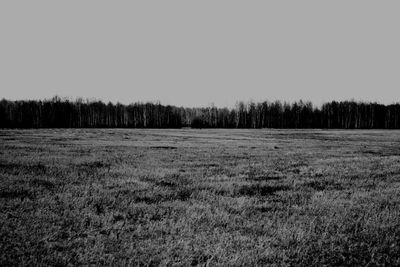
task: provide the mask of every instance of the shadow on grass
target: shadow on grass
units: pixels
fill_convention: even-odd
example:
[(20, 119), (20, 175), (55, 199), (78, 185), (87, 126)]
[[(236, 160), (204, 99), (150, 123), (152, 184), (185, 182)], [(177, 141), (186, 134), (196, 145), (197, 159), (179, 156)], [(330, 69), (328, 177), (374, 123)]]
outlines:
[(42, 187), (49, 190), (53, 190), (55, 188), (55, 184), (49, 181), (41, 179), (34, 179), (30, 181), (30, 185), (33, 186)]
[(118, 192), (118, 198), (122, 198), (129, 199), (134, 202), (138, 203), (142, 202), (148, 204), (154, 204), (171, 201), (186, 201), (191, 198), (193, 191), (191, 188), (185, 187), (175, 188), (172, 191), (171, 189), (152, 191), (137, 191), (125, 190)]
[(244, 185), (239, 187), (234, 190), (234, 194), (236, 195), (245, 196), (267, 196), (279, 191), (285, 191), (290, 190), (290, 187), (285, 185), (277, 185), (273, 186), (260, 184), (256, 184), (252, 185)]
[(23, 189), (16, 189), (12, 190), (12, 189), (10, 190), (0, 191), (0, 199), (15, 199), (19, 198), (22, 200), (26, 199), (24, 198), (32, 199), (33, 197), (32, 193), (27, 190)]
[(154, 184), (154, 185), (162, 187), (166, 187), (172, 189), (176, 188), (177, 189), (184, 187), (186, 187), (190, 182), (188, 178), (178, 173), (171, 173), (173, 174), (168, 174), (161, 178), (149, 176), (144, 176), (139, 179), (142, 181), (149, 182)]
[(134, 202), (144, 202), (148, 204), (154, 204), (169, 201), (186, 201), (191, 197), (192, 191), (187, 188), (183, 188), (179, 189), (172, 192), (160, 193), (151, 194), (137, 195), (133, 197)]
[(254, 181), (262, 181), (275, 180), (279, 180), (285, 178), (283, 175), (272, 174), (254, 175), (249, 174), (247, 180)]
[(93, 161), (91, 162), (85, 162), (77, 165), (78, 168), (81, 169), (89, 170), (89, 171), (102, 168), (109, 168), (111, 165), (111, 163), (107, 163), (102, 161)]
[(169, 150), (174, 150), (178, 148), (174, 146), (152, 146), (148, 148), (152, 149), (156, 149), (154, 150), (158, 149)]
[(44, 165), (40, 163), (35, 164), (27, 163), (29, 164), (19, 163), (0, 163), (0, 172), (16, 175), (21, 174), (30, 174), (41, 175), (45, 174), (48, 170), (48, 168)]
[(311, 188), (318, 191), (327, 190), (342, 190), (344, 189), (343, 185), (333, 181), (329, 180), (313, 180), (313, 181), (305, 183), (304, 185), (307, 187)]

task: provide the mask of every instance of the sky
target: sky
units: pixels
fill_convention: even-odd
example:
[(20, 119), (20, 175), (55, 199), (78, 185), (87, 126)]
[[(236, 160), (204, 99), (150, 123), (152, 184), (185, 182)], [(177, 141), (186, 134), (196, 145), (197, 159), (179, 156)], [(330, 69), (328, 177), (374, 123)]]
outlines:
[(159, 101), (164, 104), (193, 107), (211, 105), (231, 107), (239, 100), (248, 101), (280, 100), (289, 102), (301, 99), (318, 104), (333, 100), (375, 101), (388, 104), (400, 101), (400, 1), (341, 0), (329, 1), (314, 0), (292, 1), (285, 0), (267, 1), (206, 0), (198, 1), (179, 0), (117, 1), (89, 0), (49, 1), (37, 0), (13, 1), (0, 1), (0, 98), (12, 99), (46, 99), (57, 95), (74, 99), (80, 97), (127, 104), (133, 102)]

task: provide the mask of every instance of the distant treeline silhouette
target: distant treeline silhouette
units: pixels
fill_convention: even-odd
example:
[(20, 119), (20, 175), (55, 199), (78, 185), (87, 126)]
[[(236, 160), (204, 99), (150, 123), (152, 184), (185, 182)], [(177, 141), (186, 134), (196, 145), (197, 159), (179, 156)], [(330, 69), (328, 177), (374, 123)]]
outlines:
[(80, 99), (73, 101), (56, 97), (50, 100), (38, 101), (10, 101), (4, 99), (0, 101), (0, 128), (178, 128), (183, 127), (206, 128), (330, 128), (353, 129), (400, 129), (400, 104), (382, 105), (384, 104), (349, 101), (338, 102), (334, 101), (324, 104), (319, 108), (313, 107), (312, 103), (300, 101), (292, 103), (272, 102), (250, 103), (238, 102), (234, 109), (220, 108), (213, 106), (205, 108), (187, 108), (165, 105), (158, 103), (136, 103), (128, 105), (105, 103), (98, 101), (92, 101)]

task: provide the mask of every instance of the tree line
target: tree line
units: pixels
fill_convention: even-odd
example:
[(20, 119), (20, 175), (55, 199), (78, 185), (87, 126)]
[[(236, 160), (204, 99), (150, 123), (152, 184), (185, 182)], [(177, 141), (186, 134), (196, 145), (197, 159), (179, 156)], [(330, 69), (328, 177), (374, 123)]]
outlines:
[(400, 129), (400, 103), (388, 105), (351, 101), (334, 101), (326, 103), (319, 107), (314, 107), (312, 103), (300, 101), (290, 103), (278, 101), (272, 102), (266, 101), (257, 103), (251, 102), (238, 102), (234, 108), (218, 108), (214, 106), (202, 108), (186, 108), (156, 103), (135, 103), (127, 105), (110, 103), (106, 104), (101, 101), (92, 101), (80, 99), (74, 100), (62, 99), (58, 96), (48, 100), (38, 101), (34, 100), (28, 101), (12, 101), (4, 99), (0, 101), (0, 128), (178, 128), (182, 127), (205, 128), (316, 128), (349, 129)]

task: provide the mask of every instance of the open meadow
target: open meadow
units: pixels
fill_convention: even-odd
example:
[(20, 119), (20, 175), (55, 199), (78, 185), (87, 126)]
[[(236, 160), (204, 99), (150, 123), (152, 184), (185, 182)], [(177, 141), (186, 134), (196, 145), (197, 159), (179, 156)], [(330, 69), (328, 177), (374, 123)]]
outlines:
[(37, 130), (0, 130), (0, 266), (74, 265), (183, 266), (263, 266), (267, 265), (288, 266), (332, 265), (353, 266), (400, 265), (400, 131), (368, 130), (286, 130), (188, 129), (166, 130), (136, 129), (41, 129)]

